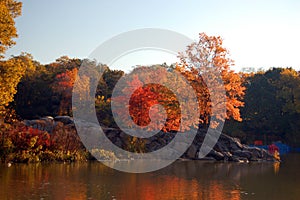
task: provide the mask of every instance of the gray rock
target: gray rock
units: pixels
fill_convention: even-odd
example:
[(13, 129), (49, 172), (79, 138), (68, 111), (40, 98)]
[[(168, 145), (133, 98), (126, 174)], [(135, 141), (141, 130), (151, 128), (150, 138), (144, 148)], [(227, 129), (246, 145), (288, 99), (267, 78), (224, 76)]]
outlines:
[(62, 123), (66, 125), (67, 124), (73, 124), (74, 123), (73, 118), (72, 118), (68, 116), (57, 116), (53, 119), (56, 121), (62, 122)]
[(208, 153), (207, 157), (215, 158), (214, 159), (219, 161), (221, 160), (224, 160), (224, 156), (225, 158), (224, 154), (220, 153), (221, 152), (215, 151), (214, 149), (212, 150), (211, 150), (209, 154)]
[(33, 120), (24, 120), (24, 124), (27, 126), (43, 131), (45, 131), (49, 133), (53, 133), (52, 132), (56, 124), (52, 117), (44, 117), (44, 118)]
[(249, 162), (247, 158), (243, 157), (241, 157), (233, 155), (234, 156), (232, 156), (230, 161), (237, 162)]
[[(260, 161), (275, 161), (274, 156), (267, 151), (256, 147), (250, 147), (241, 143), (239, 139), (231, 137), (225, 134), (221, 134), (217, 142), (208, 155), (204, 159), (211, 159), (221, 161), (233, 161), (237, 162)], [(75, 129), (75, 125), (73, 119), (68, 116), (58, 116), (53, 119), (52, 117), (46, 117), (34, 120), (25, 120), (23, 124), (50, 133), (56, 128)], [(178, 142), (172, 145), (167, 151), (170, 151), (170, 155), (176, 155), (180, 152), (186, 150), (186, 151), (181, 158), (196, 159), (203, 159), (203, 155), (202, 157), (199, 152), (202, 146), (202, 144), (206, 135), (206, 130), (200, 128), (191, 146), (183, 142)], [(173, 138), (175, 133), (165, 133), (161, 132), (153, 136), (142, 140), (137, 143), (142, 143), (146, 146), (142, 147), (147, 152), (151, 152), (165, 147)], [(99, 144), (103, 141), (100, 139), (96, 141), (90, 138), (97, 138), (97, 134), (92, 137), (91, 134), (96, 134), (99, 132), (99, 127), (97, 123), (95, 123), (77, 120), (76, 123), (80, 124), (81, 131), (87, 134), (85, 137), (81, 137), (82, 142), (90, 144), (93, 146), (98, 147), (106, 144)], [(113, 143), (121, 148), (126, 149), (130, 136), (118, 129), (108, 128), (102, 128), (106, 135)], [(185, 141), (184, 135), (178, 135), (180, 137), (184, 137), (180, 141)], [(62, 127), (58, 126), (59, 124), (63, 124)]]
[(195, 159), (197, 156), (197, 150), (198, 152), (197, 146), (193, 143), (188, 149), (185, 155), (186, 155), (187, 158), (191, 159)]
[(248, 160), (250, 160), (252, 157), (252, 153), (250, 151), (244, 150), (236, 150), (238, 151), (234, 151), (231, 153), (235, 156), (244, 158)]

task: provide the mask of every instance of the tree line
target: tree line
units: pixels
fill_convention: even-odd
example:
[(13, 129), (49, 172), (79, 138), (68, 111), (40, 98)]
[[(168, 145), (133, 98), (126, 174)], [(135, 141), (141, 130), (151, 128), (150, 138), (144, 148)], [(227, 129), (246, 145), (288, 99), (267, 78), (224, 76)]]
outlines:
[[(236, 72), (230, 69), (234, 64), (227, 49), (223, 45), (222, 37), (210, 36), (200, 32), (198, 40), (188, 46), (185, 52), (179, 53), (180, 62), (169, 66), (165, 64), (150, 67), (162, 70), (154, 77), (144, 77), (148, 67), (135, 68), (132, 72), (140, 75), (128, 79), (125, 85), (139, 86), (130, 99), (129, 111), (131, 118), (136, 124), (144, 126), (150, 123), (149, 112), (151, 107), (156, 104), (162, 105), (167, 113), (167, 118), (163, 128), (164, 131), (184, 131), (191, 128), (206, 127), (211, 123), (215, 129), (226, 119), (223, 131), (230, 135), (238, 137), (244, 142), (249, 144), (261, 139), (266, 144), (279, 140), (294, 146), (300, 147), (299, 119), (300, 107), (300, 81), (299, 72), (291, 68), (275, 68), (254, 73)], [(72, 139), (78, 143), (78, 137), (73, 131), (68, 131), (69, 135), (59, 129), (53, 135), (26, 127), (21, 122), (25, 119), (34, 119), (46, 116), (54, 116), (63, 115), (72, 116), (72, 91), (80, 66), (84, 63), (89, 65), (101, 71), (95, 96), (95, 107), (99, 123), (105, 126), (118, 128), (113, 117), (111, 109), (112, 93), (117, 82), (126, 74), (121, 70), (112, 70), (107, 66), (92, 60), (73, 58), (63, 56), (48, 64), (42, 64), (35, 60), (30, 54), (26, 53), (6, 59), (2, 56), (8, 48), (15, 44), (13, 39), (17, 37), (17, 32), (14, 20), (21, 15), (22, 3), (15, 0), (0, 1), (0, 17), (3, 23), (0, 24), (0, 134), (0, 155), (12, 155), (19, 156), (21, 160), (25, 158), (37, 159), (36, 154), (46, 158), (55, 153), (61, 160), (64, 154), (69, 159), (70, 150), (76, 153), (76, 149), (68, 147), (61, 149), (64, 144), (57, 145), (57, 140), (66, 141)], [(142, 78), (147, 79), (151, 78), (160, 80), (169, 79), (176, 83), (175, 78), (165, 73), (171, 71), (179, 73), (184, 77), (195, 92), (197, 100), (196, 104), (188, 104), (188, 110), (183, 112), (175, 95), (168, 87), (164, 87), (158, 84), (143, 84)], [(92, 81), (86, 75), (79, 85), (79, 97), (84, 99), (88, 92)], [(185, 99), (190, 99), (190, 94), (182, 86), (183, 82), (178, 81), (175, 88)], [(128, 89), (124, 88), (114, 101), (121, 103)], [(190, 111), (197, 107), (199, 112), (196, 119), (190, 117)], [(218, 95), (222, 90), (226, 94), (225, 99)], [(213, 106), (217, 114), (212, 118), (212, 110)], [(126, 116), (122, 116), (122, 111), (119, 116), (126, 121)], [(221, 76), (221, 85), (218, 79), (217, 73)], [(226, 112), (221, 112), (222, 106), (226, 108)], [(210, 86), (206, 83), (207, 80), (211, 81)], [(78, 148), (82, 148), (82, 145), (74, 145)], [(208, 79), (203, 78), (208, 73)], [(156, 129), (155, 125), (149, 128)]]
[(262, 71), (254, 73), (249, 73), (243, 74), (244, 78), (244, 83), (246, 90), (244, 100), (245, 105), (240, 110), (243, 121), (239, 122), (231, 120), (227, 121), (225, 128), (225, 131), (232, 135), (240, 138), (245, 142), (252, 143), (256, 140), (260, 140), (267, 144), (269, 144), (274, 141), (281, 141), (296, 147), (300, 147), (300, 134), (299, 130), (300, 120), (300, 72), (290, 68), (273, 68), (266, 71)]
[[(240, 88), (245, 94), (240, 97), (238, 104), (236, 118), (228, 117), (225, 124), (224, 131), (230, 135), (240, 137), (245, 143), (252, 143), (256, 140), (262, 140), (266, 143), (279, 140), (296, 146), (300, 145), (299, 121), (300, 105), (300, 81), (299, 72), (291, 68), (273, 68), (266, 71), (262, 71), (254, 73), (239, 73), (231, 72), (234, 76), (238, 76), (241, 82)], [(71, 101), (72, 93), (72, 89), (77, 72), (83, 61), (83, 60), (75, 58), (71, 59), (65, 56), (58, 59), (54, 62), (49, 64), (43, 65), (36, 61), (26, 54), (1, 62), (1, 82), (5, 88), (1, 90), (1, 102), (3, 115), (8, 122), (13, 115), (21, 119), (34, 119), (46, 116), (50, 116), (65, 115), (72, 116)], [(115, 85), (118, 81), (125, 73), (120, 70), (112, 70), (107, 65), (99, 82), (95, 96), (95, 104), (99, 120), (102, 125), (113, 127), (116, 126), (113, 119), (110, 106), (111, 96)], [(169, 129), (176, 127), (176, 118), (180, 112), (174, 108), (177, 105), (176, 98), (172, 98), (172, 94), (167, 94), (165, 88), (160, 88), (156, 85), (148, 85), (135, 93), (137, 97), (163, 94), (165, 95), (147, 100), (149, 110), (151, 106), (150, 100), (158, 101), (160, 97), (160, 102), (174, 106), (168, 108), (173, 118), (170, 122)], [(133, 99), (132, 114), (137, 116), (132, 118), (138, 123), (147, 123), (148, 118), (147, 105), (138, 106), (139, 98)], [(200, 80), (196, 80), (191, 75), (192, 71), (188, 70), (184, 72), (191, 83), (195, 84), (194, 88), (202, 95), (207, 94), (203, 91), (205, 89)], [(202, 104), (202, 108), (206, 106), (207, 110), (201, 109), (202, 123), (209, 121), (209, 107)], [(182, 71), (182, 66), (176, 65), (171, 66), (163, 66), (172, 69), (177, 69)], [(138, 116), (138, 107), (142, 107), (147, 110)], [(16, 73), (15, 68), (19, 69), (24, 68), (20, 73)], [(201, 104), (205, 103), (203, 96), (199, 96), (202, 100)], [(130, 85), (139, 80), (135, 78)], [(7, 69), (3, 74), (3, 68)], [(167, 101), (169, 98), (173, 103)], [(145, 121), (137, 122), (141, 119)], [(137, 68), (135, 71), (142, 70)], [(209, 97), (206, 103), (209, 103)]]

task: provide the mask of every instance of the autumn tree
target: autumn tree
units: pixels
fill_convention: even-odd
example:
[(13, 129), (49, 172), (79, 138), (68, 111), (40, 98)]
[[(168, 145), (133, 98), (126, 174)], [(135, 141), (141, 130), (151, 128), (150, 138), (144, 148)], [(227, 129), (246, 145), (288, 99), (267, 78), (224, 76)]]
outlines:
[[(194, 111), (197, 106), (197, 101), (191, 101), (193, 98), (193, 94), (189, 89), (188, 84), (178, 72), (172, 71), (175, 70), (164, 66), (156, 65), (149, 67), (139, 67), (133, 70), (132, 74), (119, 82), (119, 85), (124, 86), (124, 88), (115, 88), (115, 94), (117, 94), (112, 100), (115, 106), (115, 110), (116, 115), (125, 126), (131, 126), (131, 120), (140, 127), (147, 130), (162, 130), (166, 132), (171, 131), (186, 131), (193, 127), (198, 128), (198, 116)], [(127, 94), (132, 94), (130, 99), (126, 99)], [(128, 108), (130, 117), (126, 114), (128, 113), (123, 110)], [(129, 106), (123, 103), (129, 100)], [(161, 107), (155, 106), (160, 105)]]
[[(4, 116), (5, 108), (13, 99), (13, 97), (16, 92), (16, 87), (21, 77), (25, 72), (28, 59), (24, 54), (19, 57), (14, 57), (9, 60), (5, 61), (0, 61), (0, 116)], [(21, 15), (22, 3), (14, 0), (2, 0), (0, 3), (0, 22), (1, 20), (0, 27), (0, 58), (4, 57), (3, 55), (9, 47), (10, 47), (16, 43), (12, 39), (18, 37), (14, 19)]]
[(71, 107), (72, 95), (72, 91), (76, 76), (77, 76), (78, 70), (79, 69), (75, 68), (67, 71), (63, 73), (57, 75), (54, 83), (53, 84), (53, 89), (56, 93), (60, 94), (62, 98), (61, 98), (59, 110), (58, 114), (61, 115), (71, 115)]
[[(151, 122), (149, 115), (149, 111), (152, 106), (158, 104), (163, 106), (167, 115), (167, 119), (162, 129), (165, 131), (183, 131), (188, 130), (192, 127), (198, 128), (199, 124), (206, 124), (210, 123), (213, 127), (217, 127), (220, 122), (230, 118), (241, 122), (240, 107), (244, 106), (243, 99), (245, 87), (242, 85), (243, 81), (241, 76), (229, 68), (233, 65), (233, 61), (229, 57), (229, 53), (222, 45), (222, 38), (211, 36), (201, 33), (199, 36), (199, 41), (195, 42), (188, 46), (186, 52), (179, 54), (181, 62), (171, 67), (163, 66), (157, 67), (156, 74), (147, 73), (147, 67), (140, 67), (133, 70), (132, 74), (139, 74), (135, 78), (122, 84), (127, 86), (114, 101), (125, 101), (122, 97), (122, 93), (132, 93), (128, 108), (130, 113), (131, 119), (126, 117), (126, 112), (122, 112), (116, 111), (121, 118), (126, 121), (132, 120), (138, 125), (145, 126)], [(177, 95), (186, 100), (192, 99), (191, 92), (186, 84), (176, 76), (172, 76), (173, 72), (181, 73), (196, 94), (198, 102), (184, 101), (179, 103)], [(190, 111), (200, 108), (197, 118), (192, 117), (192, 113), (181, 111), (183, 106), (188, 107)], [(144, 84), (149, 82), (158, 83), (163, 83), (164, 87), (159, 84)], [(212, 114), (212, 107), (214, 107), (214, 120), (211, 120)], [(137, 87), (136, 91), (127, 92), (126, 90), (131, 90)], [(176, 94), (169, 90), (172, 87)], [(151, 66), (154, 70), (156, 66)], [(124, 109), (120, 105), (120, 110)], [(163, 67), (168, 70), (162, 70)], [(139, 80), (145, 80), (143, 83)], [(224, 95), (222, 99), (222, 90)], [(156, 129), (157, 127), (151, 127)]]
[[(218, 103), (215, 105), (216, 110), (221, 109), (222, 105), (226, 104), (226, 115), (223, 117), (220, 111), (220, 115), (216, 115), (217, 120), (221, 120), (231, 118), (238, 121), (242, 120), (240, 113), (240, 109), (244, 104), (242, 100), (243, 99), (245, 87), (242, 85), (243, 81), (241, 76), (229, 68), (234, 65), (233, 59), (231, 60), (227, 49), (223, 47), (223, 42), (222, 37), (208, 36), (204, 33), (200, 33), (198, 42), (195, 42), (188, 46), (186, 52), (180, 53), (179, 57), (181, 61), (175, 68), (184, 75), (191, 84), (197, 93), (200, 110), (200, 123), (208, 123), (211, 115), (211, 99), (212, 95), (217, 98), (218, 98), (220, 91), (225, 89), (226, 95), (226, 103), (221, 99), (216, 99)], [(218, 74), (223, 81), (218, 80)], [(208, 86), (208, 82), (213, 85)], [(207, 75), (206, 79), (203, 78)]]
[(29, 70), (33, 66), (32, 62), (32, 58), (30, 55), (26, 54), (22, 54), (22, 55), (14, 57), (6, 61), (0, 61), (0, 115), (3, 115), (5, 111), (5, 107), (8, 106), (9, 103), (13, 101), (14, 96), (17, 91), (16, 89), (19, 82), (24, 74), (25, 74), (26, 70)]
[(14, 42), (16, 41), (12, 40), (18, 36), (16, 27), (15, 26), (15, 18), (21, 15), (22, 3), (15, 0), (1, 0), (0, 3), (0, 54), (0, 58), (1, 58), (5, 57), (3, 55), (9, 47), (10, 47), (16, 43)]
[[(70, 58), (66, 56), (62, 56), (54, 62), (45, 65), (33, 60), (33, 66), (30, 70), (26, 70), (26, 72), (17, 86), (17, 92), (14, 98), (13, 106), (18, 114), (21, 118), (30, 119), (38, 118), (44, 116), (51, 115), (49, 116), (64, 115), (72, 115), (71, 110), (71, 101), (73, 85), (79, 68), (84, 61), (86, 65), (90, 65), (97, 69), (97, 63), (90, 60), (83, 60), (75, 58)], [(99, 64), (99, 68), (103, 69), (103, 76), (100, 78), (98, 87), (96, 93), (96, 105), (100, 118), (104, 117), (106, 121), (111, 119), (110, 105), (109, 100), (114, 86), (118, 79), (122, 76), (123, 72), (118, 70), (110, 70), (107, 66), (103, 66)], [(89, 77), (93, 76), (86, 74), (81, 77), (81, 82), (77, 85), (78, 97), (83, 101), (89, 94), (89, 86), (90, 82)]]
[[(129, 109), (129, 113), (131, 117), (131, 119), (126, 116), (127, 112), (120, 111), (116, 111), (119, 117), (127, 123), (129, 122), (127, 121), (132, 119), (135, 124), (142, 127), (148, 126), (151, 121), (149, 114), (151, 108), (155, 105), (160, 103), (163, 99), (162, 94), (163, 96), (163, 90), (161, 85), (154, 84), (150, 84), (146, 85), (140, 81), (137, 75), (134, 75), (132, 80), (128, 81), (125, 87), (122, 92), (127, 92), (132, 93), (129, 102), (129, 107), (125, 109)], [(152, 123), (151, 127), (147, 127), (151, 130), (160, 130), (159, 123)], [(123, 96), (119, 96), (113, 99), (113, 101), (121, 103), (126, 102)], [(161, 114), (156, 107), (155, 109), (151, 111), (157, 114)], [(157, 116), (158, 119), (161, 116)], [(172, 127), (168, 127), (169, 129)]]

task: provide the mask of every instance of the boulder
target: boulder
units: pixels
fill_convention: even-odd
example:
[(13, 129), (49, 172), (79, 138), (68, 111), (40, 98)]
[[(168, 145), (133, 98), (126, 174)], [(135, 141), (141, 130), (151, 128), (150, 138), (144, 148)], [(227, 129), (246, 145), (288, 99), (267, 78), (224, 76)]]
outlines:
[(244, 150), (235, 150), (237, 151), (233, 151), (232, 154), (237, 157), (245, 158), (249, 160), (251, 159), (253, 155), (252, 154), (250, 151)]
[[(242, 144), (238, 138), (234, 138), (222, 133), (214, 146), (205, 158), (199, 153), (206, 135), (206, 130), (202, 129), (199, 129), (193, 142), (182, 156), (182, 158), (188, 159), (211, 159), (219, 161), (232, 161), (237, 162), (260, 161), (275, 161), (276, 159), (266, 150), (255, 147), (251, 147)], [(59, 116), (55, 117), (45, 117), (34, 120), (24, 120), (25, 125), (50, 133), (56, 128), (75, 129), (75, 125), (73, 119), (68, 116)], [(144, 153), (152, 152), (165, 147), (171, 141), (172, 141), (177, 134), (173, 132), (168, 133), (160, 132), (152, 137), (140, 139), (133, 145), (137, 145), (141, 144), (144, 145)], [(121, 148), (126, 149), (126, 146), (131, 139), (130, 136), (119, 129), (109, 128), (102, 128), (107, 137), (113, 143)], [(87, 136), (86, 142), (95, 146), (99, 146), (96, 141), (89, 141), (89, 134), (96, 133), (99, 128), (98, 124), (84, 121), (79, 121), (76, 123), (83, 123), (83, 126), (79, 126), (84, 129), (82, 131), (87, 133), (86, 138)], [(182, 142), (177, 142), (170, 149), (171, 154), (178, 154), (180, 150), (184, 150), (188, 144)], [(63, 124), (62, 126), (58, 126), (59, 124)], [(214, 139), (212, 136), (210, 139)], [(179, 141), (185, 141), (183, 139)]]
[(73, 124), (74, 123), (73, 118), (72, 118), (68, 116), (57, 116), (53, 119), (56, 121), (62, 122), (62, 123), (66, 125), (67, 124)]
[(225, 155), (219, 152), (214, 150), (213, 148), (208, 155), (205, 157), (210, 157), (215, 159), (216, 160), (221, 161), (219, 160), (224, 160)]
[[(261, 161), (275, 161), (274, 156), (267, 151), (256, 147), (251, 147), (242, 144), (238, 138), (234, 138), (222, 133), (219, 138), (217, 142), (208, 155), (204, 158), (199, 155), (195, 155), (197, 159), (204, 159), (210, 158), (219, 161), (230, 161), (238, 162)], [(187, 153), (191, 151), (193, 152), (195, 148), (199, 151), (205, 138), (205, 134), (203, 134), (203, 131), (199, 131), (194, 141), (192, 146), (189, 148), (185, 154), (185, 158), (191, 158), (191, 153), (187, 157)], [(189, 149), (193, 147), (193, 150)]]
[(194, 159), (195, 159), (197, 155), (197, 150), (198, 152), (197, 146), (193, 143), (188, 149), (186, 152), (185, 156), (187, 157), (185, 158)]
[(56, 124), (53, 118), (53, 117), (48, 116), (39, 119), (31, 120), (24, 120), (24, 124), (27, 126), (43, 131), (45, 131), (49, 133), (53, 133), (52, 132)]

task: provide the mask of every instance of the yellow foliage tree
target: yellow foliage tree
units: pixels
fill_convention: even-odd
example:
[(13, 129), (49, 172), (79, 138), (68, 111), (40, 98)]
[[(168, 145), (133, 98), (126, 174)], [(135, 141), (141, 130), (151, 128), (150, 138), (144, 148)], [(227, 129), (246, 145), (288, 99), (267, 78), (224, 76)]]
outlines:
[(25, 74), (26, 70), (27, 69), (31, 69), (33, 66), (32, 59), (30, 55), (26, 54), (22, 54), (22, 55), (15, 57), (12, 58), (6, 61), (0, 61), (0, 117), (3, 113), (4, 115), (5, 108), (9, 103), (13, 101), (14, 94), (17, 92), (16, 88), (23, 75)]
[(1, 0), (0, 3), (0, 58), (3, 58), (3, 55), (7, 49), (8, 48), (15, 44), (15, 41), (12, 39), (17, 37), (18, 36), (16, 26), (15, 28), (15, 23), (14, 19), (19, 16), (21, 15), (22, 3), (15, 0)]

